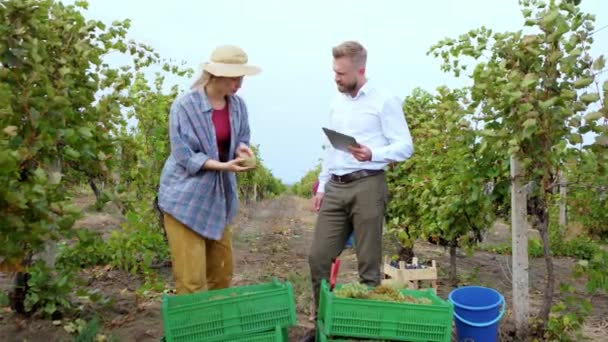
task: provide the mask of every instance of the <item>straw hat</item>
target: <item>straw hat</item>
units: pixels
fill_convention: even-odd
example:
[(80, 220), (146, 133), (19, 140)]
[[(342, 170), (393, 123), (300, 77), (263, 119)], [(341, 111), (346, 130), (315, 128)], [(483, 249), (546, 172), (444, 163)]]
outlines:
[(231, 45), (224, 45), (216, 48), (212, 53), (209, 61), (202, 64), (202, 69), (215, 76), (222, 77), (237, 77), (249, 75), (254, 75), (262, 71), (259, 67), (247, 64), (248, 60), (247, 54), (239, 47)]

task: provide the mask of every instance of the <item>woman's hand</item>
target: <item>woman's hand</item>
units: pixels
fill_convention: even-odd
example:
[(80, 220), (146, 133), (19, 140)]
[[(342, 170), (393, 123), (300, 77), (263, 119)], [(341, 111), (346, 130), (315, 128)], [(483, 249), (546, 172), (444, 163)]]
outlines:
[(240, 143), (236, 151), (236, 158), (239, 158), (244, 159), (240, 166), (251, 168), (255, 167), (256, 163), (256, 159), (254, 154), (252, 150), (246, 144)]
[(234, 159), (227, 162), (221, 164), (224, 164), (225, 171), (236, 172), (241, 172), (250, 170), (256, 167), (254, 166), (256, 165), (250, 166), (252, 165), (244, 165), (245, 159), (241, 157), (238, 157)]
[(240, 172), (247, 171), (256, 167), (254, 166), (243, 165), (246, 159), (239, 157), (234, 159), (227, 162), (221, 162), (214, 160), (210, 159), (206, 161), (203, 165), (203, 169), (208, 170), (219, 171)]
[(253, 158), (254, 156), (254, 154), (250, 147), (243, 143), (240, 143), (236, 150), (236, 157), (247, 158)]

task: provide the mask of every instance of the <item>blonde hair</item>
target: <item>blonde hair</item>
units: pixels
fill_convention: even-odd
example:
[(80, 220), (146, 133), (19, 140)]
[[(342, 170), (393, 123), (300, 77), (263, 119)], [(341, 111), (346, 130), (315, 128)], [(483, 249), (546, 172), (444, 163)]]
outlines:
[(202, 89), (209, 84), (209, 83), (214, 76), (210, 73), (206, 71), (203, 71), (201, 75), (195, 82), (191, 87), (192, 90), (197, 89)]
[(349, 58), (354, 62), (364, 66), (366, 65), (367, 56), (367, 52), (365, 48), (359, 43), (355, 41), (346, 41), (332, 48), (332, 52), (334, 59), (345, 57)]

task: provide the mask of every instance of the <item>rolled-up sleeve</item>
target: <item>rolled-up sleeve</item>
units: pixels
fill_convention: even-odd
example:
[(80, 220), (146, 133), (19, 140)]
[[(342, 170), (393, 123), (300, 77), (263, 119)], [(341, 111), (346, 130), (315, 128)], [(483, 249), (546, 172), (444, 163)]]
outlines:
[(330, 179), (330, 174), (329, 169), (331, 154), (329, 147), (327, 152), (326, 150), (326, 154), (321, 164), (321, 170), (319, 175), (318, 178), (319, 183), (317, 192), (321, 193), (325, 193), (325, 187), (328, 182)]
[(406, 160), (413, 154), (414, 150), (413, 143), (407, 123), (399, 99), (395, 97), (387, 100), (384, 105), (380, 117), (383, 133), (388, 141), (388, 145), (372, 149), (372, 161), (385, 162), (398, 162)]
[(178, 164), (186, 169), (189, 175), (194, 175), (201, 171), (203, 165), (210, 157), (204, 153), (200, 152), (194, 152), (193, 150), (188, 144), (186, 137), (184, 136), (184, 132), (193, 131), (190, 129), (185, 129), (191, 124), (187, 118), (187, 114), (185, 108), (178, 103), (174, 103), (171, 108), (170, 115), (169, 135), (170, 135), (171, 154)]

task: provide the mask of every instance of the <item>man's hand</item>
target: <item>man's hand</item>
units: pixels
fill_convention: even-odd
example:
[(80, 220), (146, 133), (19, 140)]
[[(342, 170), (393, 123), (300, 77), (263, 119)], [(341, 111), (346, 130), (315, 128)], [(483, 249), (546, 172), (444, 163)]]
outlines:
[(358, 145), (360, 146), (349, 146), (349, 150), (353, 156), (353, 157), (359, 161), (370, 161), (372, 156), (372, 153), (369, 147), (362, 145)]
[(250, 147), (245, 144), (241, 143), (240, 143), (236, 150), (236, 157), (247, 158), (253, 158), (254, 156), (254, 154)]
[(313, 198), (313, 210), (319, 213), (320, 209), (324, 195), (324, 193), (322, 192), (317, 192), (317, 193)]

